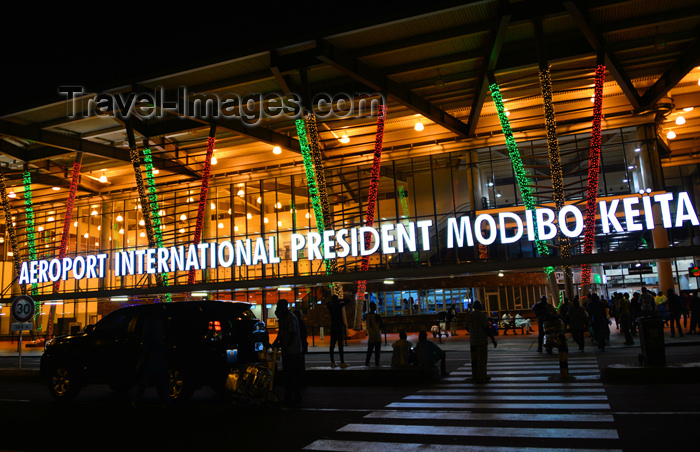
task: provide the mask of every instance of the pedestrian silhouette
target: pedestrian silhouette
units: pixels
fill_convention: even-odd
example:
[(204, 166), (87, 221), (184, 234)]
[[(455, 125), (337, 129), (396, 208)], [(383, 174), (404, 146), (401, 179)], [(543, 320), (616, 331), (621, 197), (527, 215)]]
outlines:
[(470, 354), (472, 370), (472, 382), (479, 384), (484, 383), (491, 379), (487, 374), (486, 365), (487, 367), (488, 341), (489, 337), (495, 348), (497, 345), (491, 324), (487, 316), (482, 310), (482, 305), (480, 301), (475, 300), (467, 314), (466, 328), (470, 336)]
[(334, 356), (335, 345), (338, 344), (338, 350), (341, 363), (339, 367), (343, 368), (348, 367), (344, 360), (344, 346), (345, 326), (343, 318), (343, 307), (349, 304), (349, 300), (340, 301), (337, 295), (333, 295), (327, 305), (330, 315), (331, 325), (330, 344), (329, 351), (330, 355), (331, 367), (336, 367)]
[(368, 345), (366, 357), (366, 366), (369, 366), (370, 361), (373, 351), (375, 355), (375, 364), (378, 368), (380, 365), (380, 359), (381, 343), (382, 339), (381, 335), (381, 331), (384, 327), (382, 319), (380, 315), (376, 313), (376, 304), (372, 301), (369, 306), (370, 310), (366, 317), (366, 326), (368, 334)]

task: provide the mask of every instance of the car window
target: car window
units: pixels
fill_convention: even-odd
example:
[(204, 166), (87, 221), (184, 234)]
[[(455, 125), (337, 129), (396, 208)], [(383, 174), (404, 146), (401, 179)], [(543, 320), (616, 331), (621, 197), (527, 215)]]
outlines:
[(109, 314), (97, 323), (94, 331), (99, 334), (106, 335), (114, 335), (126, 332), (133, 317), (133, 310), (124, 310), (120, 309)]

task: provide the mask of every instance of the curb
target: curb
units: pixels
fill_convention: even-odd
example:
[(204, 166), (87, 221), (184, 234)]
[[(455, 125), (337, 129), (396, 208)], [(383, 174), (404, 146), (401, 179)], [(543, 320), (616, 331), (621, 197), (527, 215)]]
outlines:
[(700, 383), (700, 362), (692, 363), (674, 363), (663, 366), (645, 366), (647, 367), (621, 364), (614, 364), (601, 368), (601, 380), (606, 383), (617, 384), (667, 384), (690, 383)]

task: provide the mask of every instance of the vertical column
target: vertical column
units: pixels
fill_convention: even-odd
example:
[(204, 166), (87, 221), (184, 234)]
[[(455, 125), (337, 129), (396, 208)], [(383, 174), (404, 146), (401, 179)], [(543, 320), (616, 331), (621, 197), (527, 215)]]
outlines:
[[(209, 134), (201, 184), (199, 202), (193, 242), (196, 245), (200, 244), (203, 227), (204, 216), (207, 208), (207, 198), (209, 187), (209, 183), (211, 168), (211, 160), (213, 153), (215, 143), (216, 125), (212, 124), (210, 130)], [(190, 269), (188, 276), (188, 285), (194, 284), (195, 280), (195, 269)]]
[[(587, 199), (585, 220), (584, 241), (583, 254), (592, 254), (595, 237), (595, 223), (597, 204), (597, 197), (600, 159), (601, 145), (601, 133), (603, 90), (605, 73), (605, 66), (599, 62), (595, 72), (594, 104), (589, 155), (589, 166), (587, 190)], [(584, 264), (581, 269), (581, 276), (582, 292), (584, 296), (588, 294), (590, 287), (591, 271), (589, 266)]]

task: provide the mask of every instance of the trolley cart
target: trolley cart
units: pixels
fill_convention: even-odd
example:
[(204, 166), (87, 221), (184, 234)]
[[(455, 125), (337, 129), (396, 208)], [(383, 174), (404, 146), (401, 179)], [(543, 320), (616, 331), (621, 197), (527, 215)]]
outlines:
[(248, 364), (245, 368), (232, 370), (229, 374), (226, 381), (226, 391), (232, 398), (234, 403), (256, 403), (265, 405), (271, 402), (276, 404), (280, 403), (279, 397), (273, 390), (275, 373), (278, 360), (280, 356), (280, 349), (276, 347), (270, 347), (263, 351), (262, 350), (263, 358), (261, 362)]

